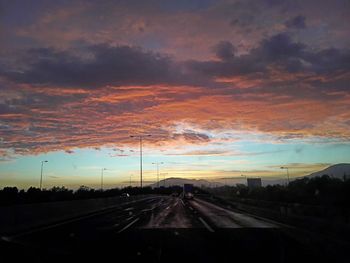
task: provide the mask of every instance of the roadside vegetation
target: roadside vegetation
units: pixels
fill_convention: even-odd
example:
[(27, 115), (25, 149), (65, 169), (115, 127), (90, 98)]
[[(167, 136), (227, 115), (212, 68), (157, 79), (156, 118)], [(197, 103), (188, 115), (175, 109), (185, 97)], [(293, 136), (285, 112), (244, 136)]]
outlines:
[(155, 194), (164, 194), (181, 193), (183, 187), (172, 186), (174, 187), (162, 187), (158, 188), (144, 187), (143, 188), (137, 187), (131, 187), (107, 189), (102, 191), (85, 186), (82, 186), (75, 191), (64, 187), (54, 187), (50, 189), (46, 189), (40, 190), (39, 188), (31, 187), (27, 190), (20, 190), (16, 187), (6, 187), (0, 190), (0, 206), (8, 205), (32, 203), (46, 202), (63, 201), (83, 199), (112, 197), (119, 196), (132, 195)]
[(225, 186), (214, 188), (206, 188), (207, 191), (215, 195), (232, 199), (250, 199), (264, 201), (283, 203), (298, 203), (308, 205), (333, 206), (341, 206), (348, 207), (350, 202), (350, 180), (342, 180), (325, 175), (319, 177), (298, 179), (290, 182), (289, 185), (271, 185), (253, 189), (249, 189), (246, 185), (240, 184), (233, 186)]

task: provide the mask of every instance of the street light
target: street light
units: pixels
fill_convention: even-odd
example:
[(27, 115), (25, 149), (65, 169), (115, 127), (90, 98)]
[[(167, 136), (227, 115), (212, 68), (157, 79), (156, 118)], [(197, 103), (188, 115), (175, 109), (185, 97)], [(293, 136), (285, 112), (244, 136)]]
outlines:
[(157, 186), (159, 189), (159, 164), (163, 164), (163, 162), (156, 162), (151, 164), (155, 164), (157, 168)]
[(241, 174), (241, 177), (244, 177), (246, 181), (248, 187), (248, 177), (245, 175)]
[(227, 183), (227, 178), (225, 176), (224, 181), (225, 182), (224, 185), (225, 186), (229, 185)]
[(104, 168), (102, 168), (101, 171), (101, 191), (103, 191), (103, 172), (108, 169)]
[(45, 163), (49, 162), (46, 160), (45, 161), (41, 161), (41, 171), (40, 186), (40, 190), (42, 190), (42, 185), (43, 171), (43, 167), (44, 163)]
[(132, 174), (130, 174), (130, 184), (129, 185), (131, 189), (131, 180)]
[(168, 173), (160, 173), (160, 175), (163, 175), (163, 185), (165, 189), (165, 175), (168, 175)]
[(287, 167), (280, 167), (280, 169), (286, 169), (287, 170), (287, 174), (288, 184), (288, 186), (290, 181), (289, 178), (289, 168)]
[(142, 142), (144, 137), (150, 137), (151, 135), (149, 134), (147, 135), (130, 135), (131, 138), (139, 138), (140, 144), (140, 186), (142, 189), (142, 173), (143, 175), (142, 166)]

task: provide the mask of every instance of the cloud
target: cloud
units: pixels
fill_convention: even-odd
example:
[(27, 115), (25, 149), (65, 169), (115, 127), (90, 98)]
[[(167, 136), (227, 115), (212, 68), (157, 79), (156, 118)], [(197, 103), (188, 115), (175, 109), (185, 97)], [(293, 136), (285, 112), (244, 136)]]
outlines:
[[(75, 148), (134, 145), (138, 142), (129, 138), (130, 133), (148, 133), (158, 135), (149, 139), (150, 144), (158, 146), (168, 143), (175, 145), (180, 142), (186, 144), (207, 144), (218, 141), (212, 135), (214, 131), (226, 131), (235, 130), (270, 134), (276, 141), (302, 139), (310, 136), (343, 140), (349, 139), (349, 107), (350, 97), (348, 86), (350, 75), (350, 51), (345, 49), (333, 48), (315, 50), (303, 43), (296, 42), (288, 33), (280, 33), (265, 38), (247, 53), (235, 53), (234, 43), (220, 41), (212, 49), (220, 59), (202, 60), (177, 60), (166, 55), (131, 46), (103, 44), (99, 45), (84, 44), (84, 48), (44, 48), (28, 49), (17, 55), (18, 63), (3, 62), (0, 71), (1, 85), (0, 92), (4, 95), (0, 101), (0, 127), (1, 149), (11, 149), (17, 154), (29, 154), (60, 150), (70, 151)], [(201, 130), (188, 129), (177, 131), (173, 125), (180, 122), (187, 123), (191, 126), (201, 127)]]
[(195, 132), (193, 131), (186, 131), (182, 133), (175, 133), (174, 132), (173, 137), (175, 140), (182, 139), (186, 141), (191, 143), (208, 142), (210, 141), (210, 137), (207, 134)]
[(20, 60), (20, 64), (15, 65), (19, 68), (2, 69), (1, 75), (15, 82), (37, 85), (49, 85), (69, 87), (75, 87), (92, 88), (110, 85), (112, 86), (133, 85), (146, 85), (164, 83), (181, 83), (184, 77), (170, 58), (162, 54), (142, 50), (141, 48), (128, 46), (113, 46), (101, 44), (97, 45), (88, 46), (82, 50), (81, 54), (77, 54), (76, 50), (72, 49), (68, 50), (59, 50), (51, 48), (47, 48), (29, 49)]
[(231, 42), (227, 41), (220, 41), (212, 48), (218, 58), (224, 61), (228, 61), (232, 59), (234, 57), (235, 49), (235, 48)]
[(189, 151), (177, 153), (170, 153), (166, 155), (173, 155), (190, 156), (227, 156), (232, 155), (232, 153), (231, 151), (223, 150), (196, 150), (192, 151)]
[[(264, 89), (273, 94), (286, 93), (290, 96), (295, 96), (299, 95), (304, 96), (314, 88), (313, 97), (321, 91), (345, 91), (349, 80), (350, 62), (350, 50), (344, 49), (329, 48), (320, 50), (312, 50), (305, 44), (293, 41), (290, 35), (286, 33), (281, 33), (272, 36), (261, 41), (259, 45), (246, 54), (232, 57), (228, 56), (224, 59), (220, 61), (209, 60), (205, 61), (190, 61), (186, 62), (187, 67), (192, 70), (195, 74), (213, 78), (218, 82), (236, 85), (242, 83), (248, 83), (237, 87), (247, 87), (252, 88), (248, 92), (253, 94), (254, 88), (259, 94), (264, 91), (258, 89)], [(219, 42), (218, 46), (222, 47), (222, 42)], [(304, 86), (308, 86), (307, 90)], [(236, 91), (232, 89), (232, 93)]]
[(290, 19), (285, 22), (285, 26), (290, 29), (305, 29), (306, 27), (306, 21), (305, 23), (306, 18), (303, 16), (301, 14)]

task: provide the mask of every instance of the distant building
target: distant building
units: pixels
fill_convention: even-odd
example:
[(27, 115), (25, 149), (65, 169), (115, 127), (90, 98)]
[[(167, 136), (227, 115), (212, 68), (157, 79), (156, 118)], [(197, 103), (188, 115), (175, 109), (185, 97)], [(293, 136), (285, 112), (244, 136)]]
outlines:
[(262, 182), (261, 178), (247, 178), (247, 185), (249, 189), (253, 189), (257, 188), (262, 187)]

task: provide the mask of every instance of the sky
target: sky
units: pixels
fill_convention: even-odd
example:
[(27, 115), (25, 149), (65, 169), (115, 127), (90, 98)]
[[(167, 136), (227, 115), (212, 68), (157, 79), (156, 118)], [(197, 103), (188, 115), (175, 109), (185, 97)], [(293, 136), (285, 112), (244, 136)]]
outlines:
[(337, 163), (350, 162), (350, 2), (346, 0), (153, 0), (89, 0), (85, 1), (45, 0), (0, 0), (0, 187), (13, 186), (24, 188), (39, 186), (41, 163), (44, 159), (43, 185), (46, 189), (57, 185), (76, 189), (81, 185), (99, 188), (102, 168), (106, 188), (139, 184), (139, 141), (129, 135), (153, 135), (143, 140), (144, 185), (154, 183), (157, 179), (155, 162), (164, 162), (160, 166), (161, 178), (178, 177), (233, 183), (243, 176), (260, 177), (264, 180), (286, 178), (286, 172), (281, 166), (289, 167), (290, 177), (299, 177)]

